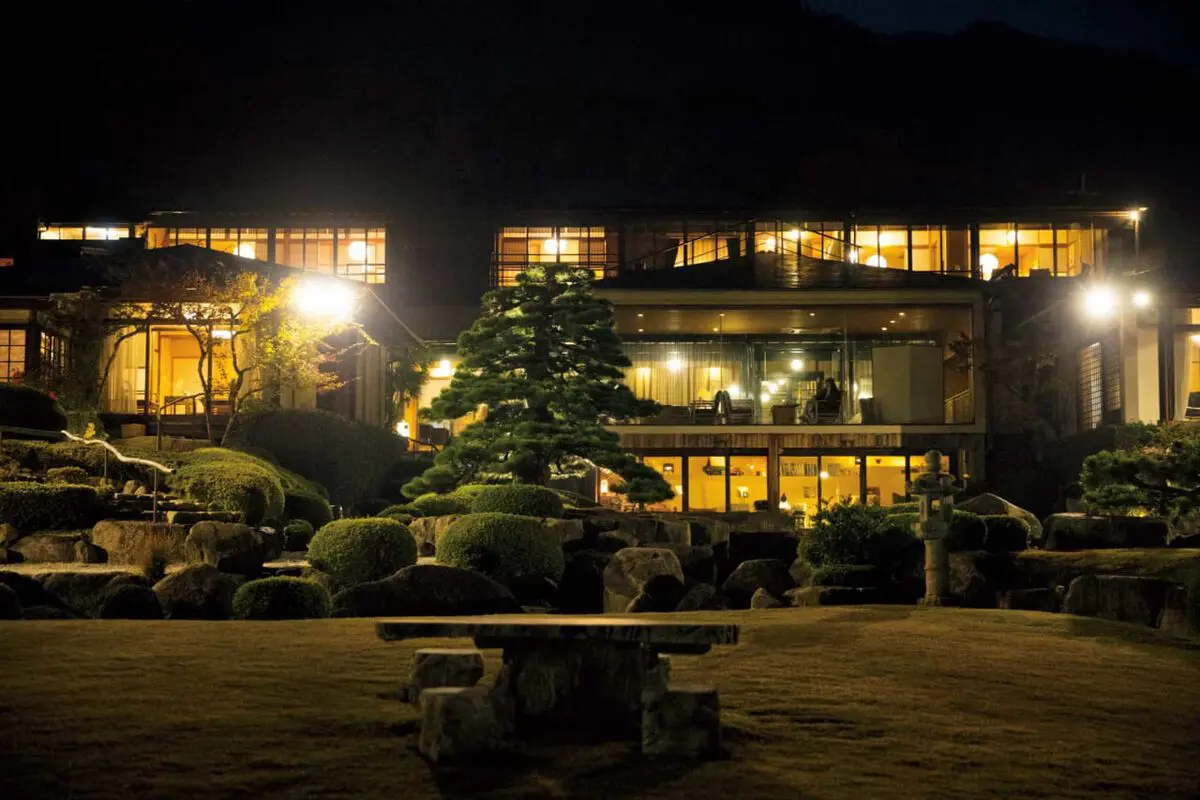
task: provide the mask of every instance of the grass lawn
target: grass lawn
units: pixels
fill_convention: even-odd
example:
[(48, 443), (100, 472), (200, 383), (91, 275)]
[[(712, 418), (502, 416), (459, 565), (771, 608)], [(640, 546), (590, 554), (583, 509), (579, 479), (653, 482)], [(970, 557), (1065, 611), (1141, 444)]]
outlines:
[(672, 615), (672, 620), (734, 621), (743, 625), (742, 644), (697, 657), (674, 657), (676, 682), (715, 682), (720, 689), (729, 760), (699, 764), (645, 760), (632, 744), (526, 746), (519, 756), (466, 768), (432, 768), (415, 753), (418, 719), (411, 708), (389, 697), (405, 674), (416, 643), (386, 644), (376, 639), (371, 620), (246, 623), (83, 621), (0, 623), (0, 798), (453, 797), (871, 798), (876, 797), (1200, 797), (1200, 643), (1167, 640), (1152, 631), (1068, 616), (978, 610), (853, 607)]

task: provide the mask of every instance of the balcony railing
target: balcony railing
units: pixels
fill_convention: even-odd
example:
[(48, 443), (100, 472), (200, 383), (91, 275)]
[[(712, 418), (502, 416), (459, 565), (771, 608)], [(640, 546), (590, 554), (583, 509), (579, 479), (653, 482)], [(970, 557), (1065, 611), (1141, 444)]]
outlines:
[(974, 422), (974, 408), (973, 395), (970, 390), (965, 390), (945, 400), (945, 424), (965, 424)]

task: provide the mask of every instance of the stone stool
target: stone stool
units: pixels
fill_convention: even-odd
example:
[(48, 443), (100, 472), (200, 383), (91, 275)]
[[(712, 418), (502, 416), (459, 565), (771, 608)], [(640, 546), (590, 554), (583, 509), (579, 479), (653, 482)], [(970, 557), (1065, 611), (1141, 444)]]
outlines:
[(474, 687), (484, 675), (484, 663), (482, 654), (478, 649), (454, 649), (428, 648), (416, 650), (407, 685), (400, 690), (413, 705), (418, 705), (420, 696), (424, 690), (442, 687)]
[(419, 694), (422, 721), (419, 742), (419, 753), (431, 762), (456, 761), (509, 749), (514, 745), (514, 727), (512, 717), (500, 699), (492, 695), (484, 686), (427, 688)]
[(718, 693), (716, 689), (705, 687), (669, 689), (660, 693), (649, 692), (643, 693), (642, 753), (649, 756), (679, 756), (691, 758), (711, 758), (719, 756), (722, 752)]

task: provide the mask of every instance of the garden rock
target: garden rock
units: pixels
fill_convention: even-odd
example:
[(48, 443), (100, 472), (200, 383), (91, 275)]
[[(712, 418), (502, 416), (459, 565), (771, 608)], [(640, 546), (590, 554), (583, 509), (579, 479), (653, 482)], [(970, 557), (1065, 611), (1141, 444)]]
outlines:
[(545, 527), (555, 534), (564, 546), (571, 543), (584, 540), (586, 534), (581, 519), (562, 519), (548, 518), (544, 520)]
[(419, 564), (403, 568), (390, 578), (356, 585), (333, 595), (334, 616), (345, 617), (448, 615), (465, 615), (521, 613), (522, 609), (509, 589), (485, 576), (470, 570), (431, 564)]
[(1135, 623), (1149, 627), (1157, 627), (1166, 604), (1168, 592), (1175, 592), (1175, 583), (1155, 578), (1118, 575), (1087, 575), (1076, 578), (1071, 582), (1062, 606), (1062, 612), (1082, 616), (1094, 616), (1121, 622)]
[(417, 542), (419, 556), (430, 556), (436, 554), (437, 541), (449, 526), (461, 516), (452, 514), (433, 517), (421, 517), (414, 520), (407, 526)]
[(614, 556), (604, 571), (604, 611), (609, 612), (624, 612), (652, 579), (660, 575), (672, 575), (682, 586), (683, 572), (677, 556), (671, 549), (632, 547), (620, 550)]
[(681, 565), (686, 582), (703, 583), (713, 583), (716, 579), (716, 562), (713, 548), (709, 546), (699, 546), (679, 544), (675, 545), (664, 545), (676, 553)]
[(0, 620), (14, 620), (21, 619), (22, 615), (22, 606), (16, 592), (7, 585), (0, 584)]
[(792, 562), (788, 571), (796, 586), (802, 586), (807, 584), (811, 578), (814, 570), (811, 564), (810, 564), (802, 558), (798, 558)]
[(106, 551), (108, 563), (141, 565), (145, 563), (154, 551), (161, 551), (169, 562), (182, 562), (185, 558), (185, 544), (189, 531), (184, 526), (128, 520), (103, 520), (94, 526), (91, 533), (91, 542)]
[(126, 572), (105, 572), (81, 571), (79, 572), (55, 572), (42, 574), (38, 577), (46, 591), (56, 597), (76, 614), (83, 616), (95, 616), (107, 593), (117, 587), (125, 585), (145, 585), (145, 578)]
[(734, 608), (749, 608), (753, 596), (758, 589), (763, 588), (770, 594), (777, 597), (781, 596), (795, 585), (788, 568), (790, 561), (786, 562), (775, 559), (756, 559), (742, 562), (724, 582), (721, 589), (729, 599)]
[(22, 618), (26, 620), (68, 620), (75, 619), (78, 617), (69, 610), (57, 606), (41, 605), (24, 607)]
[(626, 531), (620, 529), (599, 534), (596, 540), (596, 549), (610, 554), (613, 554), (627, 547), (637, 547), (637, 542), (636, 537)]
[(726, 599), (714, 585), (706, 583), (700, 583), (690, 588), (680, 601), (675, 610), (680, 612), (710, 610), (724, 610), (728, 608), (728, 603)]
[(565, 509), (564, 518), (581, 520), (586, 536), (597, 536), (602, 533), (616, 530), (620, 528), (623, 515), (618, 512), (603, 508), (573, 509)]
[(786, 565), (792, 564), (797, 558), (799, 540), (794, 532), (734, 532), (730, 536), (728, 547), (728, 560), (731, 569), (746, 561), (768, 559), (781, 561)]
[(791, 607), (802, 607), (869, 604), (880, 602), (880, 595), (878, 589), (872, 588), (846, 587), (805, 587), (790, 590), (784, 593), (784, 598)]
[(30, 576), (14, 572), (0, 571), (0, 585), (6, 585), (15, 592), (22, 606), (26, 609), (36, 606), (50, 606), (63, 607), (62, 601), (45, 589), (40, 581)]
[(954, 604), (972, 608), (995, 608), (997, 604), (997, 591), (984, 569), (982, 562), (987, 558), (987, 554), (977, 551), (949, 553), (949, 571), (947, 588)]
[(21, 533), (16, 527), (10, 523), (0, 523), (0, 548), (11, 547), (17, 540), (21, 538)]
[(593, 550), (581, 550), (567, 555), (566, 566), (560, 583), (557, 605), (563, 611), (569, 613), (602, 613), (604, 609), (604, 571), (613, 557), (611, 554)]
[(1053, 613), (1058, 612), (1062, 601), (1063, 592), (1056, 588), (1035, 588), (1010, 590), (1001, 592), (999, 598), (999, 609), (1039, 611)]
[(729, 541), (731, 525), (723, 520), (704, 517), (685, 517), (679, 519), (688, 524), (690, 530), (691, 544), (698, 546), (715, 546)]
[(984, 493), (956, 504), (956, 508), (982, 516), (997, 515), (1011, 516), (1025, 520), (1030, 528), (1030, 539), (1034, 542), (1041, 542), (1043, 538), (1043, 527), (1036, 515), (992, 493)]
[(639, 595), (633, 600), (625, 610), (628, 613), (665, 612), (674, 611), (684, 596), (685, 592), (683, 582), (673, 575), (667, 574), (661, 574), (655, 576), (645, 583)]
[(1167, 543), (1168, 528), (1165, 520), (1149, 517), (1096, 516), (1079, 513), (1051, 514), (1045, 521), (1043, 548), (1047, 550), (1066, 550), (1156, 547), (1165, 547)]
[(411, 704), (418, 705), (421, 692), (433, 688), (475, 686), (484, 675), (484, 662), (482, 653), (475, 649), (424, 648), (416, 650), (407, 683), (402, 690)]
[(222, 574), (216, 567), (209, 564), (199, 564), (186, 567), (166, 577), (153, 586), (167, 619), (190, 619), (223, 620), (231, 617), (233, 596), (238, 584), (231, 576)]
[(82, 562), (89, 554), (87, 548), (88, 541), (84, 535), (76, 533), (37, 533), (24, 536), (11, 546), (11, 550), (20, 554), (23, 563), (69, 563)]
[(1195, 532), (1191, 533), (1186, 533), (1174, 536), (1168, 541), (1168, 547), (1175, 548), (1200, 548), (1200, 532)]
[(134, 619), (147, 620), (163, 618), (163, 610), (156, 594), (151, 588), (136, 584), (122, 584), (107, 590), (95, 616), (102, 619)]
[(261, 536), (247, 525), (236, 523), (205, 522), (198, 523), (192, 527), (185, 541), (185, 558), (188, 563), (205, 563), (216, 567), (221, 572), (254, 577), (261, 574), (264, 548)]
[(763, 588), (759, 588), (755, 592), (751, 599), (750, 606), (751, 609), (767, 609), (783, 607), (783, 603)]
[(281, 557), (285, 550), (285, 538), (282, 531), (269, 527), (261, 527), (256, 531), (261, 541), (260, 555), (263, 562), (272, 561)]
[(642, 752), (648, 756), (669, 756), (700, 759), (715, 758), (721, 754), (721, 731), (718, 694), (716, 689), (706, 688), (676, 688), (655, 694), (647, 693), (643, 705), (642, 730)]
[(420, 696), (421, 715), (422, 719), (418, 746), (420, 754), (431, 762), (462, 761), (509, 749), (514, 745), (513, 724), (507, 708), (484, 687), (483, 686), (434, 688), (423, 691)]
[[(1159, 628), (1164, 631), (1176, 636), (1186, 636), (1200, 631), (1194, 629), (1188, 618), (1188, 589), (1180, 585), (1172, 585), (1167, 587), (1164, 599), (1164, 606), (1159, 619)], [(1197, 625), (1200, 625), (1200, 620), (1196, 620)]]

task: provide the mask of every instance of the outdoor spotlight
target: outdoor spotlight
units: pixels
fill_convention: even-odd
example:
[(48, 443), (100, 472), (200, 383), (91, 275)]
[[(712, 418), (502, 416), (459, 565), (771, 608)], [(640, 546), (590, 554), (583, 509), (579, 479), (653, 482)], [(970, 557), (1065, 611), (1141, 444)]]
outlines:
[(1135, 307), (1140, 308), (1146, 308), (1150, 306), (1152, 301), (1150, 293), (1144, 290), (1137, 290), (1132, 297), (1132, 302)]
[(351, 321), (357, 302), (357, 290), (343, 281), (325, 278), (305, 277), (297, 285), (293, 293), (292, 306), (303, 315), (339, 321)]
[(1108, 286), (1094, 286), (1084, 291), (1083, 302), (1083, 308), (1088, 316), (1096, 319), (1108, 317), (1114, 314), (1117, 308), (1117, 298), (1115, 292)]

